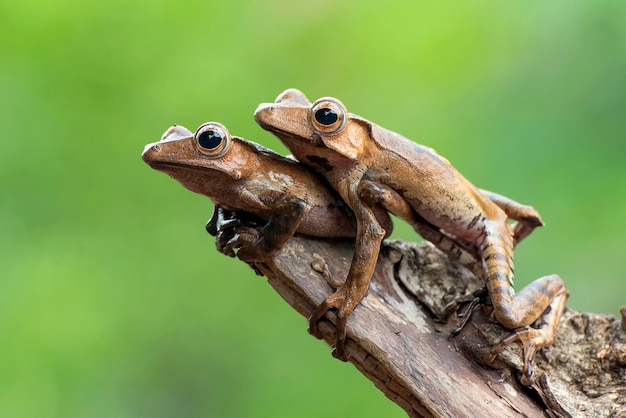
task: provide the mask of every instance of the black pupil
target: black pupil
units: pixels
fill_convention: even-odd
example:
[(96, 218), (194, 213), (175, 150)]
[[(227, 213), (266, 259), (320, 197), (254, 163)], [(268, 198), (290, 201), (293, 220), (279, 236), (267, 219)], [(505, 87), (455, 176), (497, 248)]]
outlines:
[(203, 131), (199, 136), (198, 141), (201, 147), (211, 150), (214, 149), (220, 145), (223, 139), (222, 135), (218, 132), (213, 130)]
[(321, 124), (326, 126), (331, 125), (337, 121), (338, 117), (337, 113), (333, 110), (329, 108), (321, 108), (315, 112), (315, 119)]

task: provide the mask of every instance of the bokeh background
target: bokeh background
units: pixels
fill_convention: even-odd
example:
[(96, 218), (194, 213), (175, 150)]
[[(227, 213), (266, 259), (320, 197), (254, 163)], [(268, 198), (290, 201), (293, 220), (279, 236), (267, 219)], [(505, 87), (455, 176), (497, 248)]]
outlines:
[[(517, 287), (541, 275), (559, 272), (571, 291), (570, 308), (614, 314), (626, 300), (624, 269), (626, 121), (626, 3), (603, 1), (533, 2), (529, 3), (469, 1), (447, 6), (445, 2), (371, 1), (151, 1), (114, 0), (95, 2), (30, 0), (0, 3), (0, 118), (2, 126), (0, 161), (0, 417), (317, 417), (321, 416), (400, 417), (405, 415), (350, 365), (332, 359), (329, 347), (306, 334), (306, 321), (287, 306), (266, 283), (243, 264), (218, 254), (203, 227), (213, 208), (207, 198), (190, 193), (168, 177), (149, 168), (139, 158), (145, 143), (156, 141), (173, 122), (193, 130), (207, 120), (221, 121), (234, 133), (285, 153), (284, 147), (254, 124), (252, 116), (258, 103), (272, 101), (284, 89), (297, 86), (313, 100), (326, 94), (341, 98), (349, 110), (438, 150), (477, 185), (538, 207), (547, 224), (517, 249)], [(419, 239), (409, 228), (399, 223), (394, 236), (409, 240)]]

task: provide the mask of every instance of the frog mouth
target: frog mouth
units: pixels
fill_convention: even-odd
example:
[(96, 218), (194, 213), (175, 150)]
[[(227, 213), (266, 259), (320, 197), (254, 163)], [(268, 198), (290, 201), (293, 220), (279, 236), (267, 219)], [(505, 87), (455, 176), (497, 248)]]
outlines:
[(161, 171), (167, 171), (168, 168), (177, 167), (183, 168), (189, 170), (206, 171), (208, 168), (183, 163), (167, 161), (163, 160), (145, 161), (151, 168)]
[(276, 127), (266, 123), (259, 121), (257, 121), (257, 122), (261, 128), (281, 138), (286, 137), (290, 139), (294, 139), (299, 138), (298, 136), (293, 133), (289, 132), (289, 131), (277, 128)]
[(216, 176), (219, 176), (219, 170), (214, 170), (205, 167), (174, 162), (160, 161), (154, 161), (148, 163), (151, 168), (167, 175), (173, 179), (181, 183), (185, 187), (193, 191), (195, 191), (196, 186), (191, 187), (188, 185), (193, 185), (198, 183), (213, 184)]

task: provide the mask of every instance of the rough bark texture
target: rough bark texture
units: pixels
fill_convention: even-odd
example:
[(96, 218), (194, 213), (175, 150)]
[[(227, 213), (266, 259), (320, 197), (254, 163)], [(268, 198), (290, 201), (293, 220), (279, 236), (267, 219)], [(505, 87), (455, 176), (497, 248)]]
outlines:
[[(477, 311), (458, 337), (451, 337), (450, 330), (458, 322), (456, 301), (484, 285), (463, 267), (453, 263), (429, 243), (414, 244), (397, 242), (384, 243), (369, 292), (349, 320), (347, 349), (351, 362), (387, 396), (414, 417), (626, 417), (626, 326), (613, 316), (565, 311), (554, 346), (540, 352), (536, 359), (538, 379), (533, 387), (523, 387), (516, 378), (521, 367), (520, 350), (516, 347), (507, 348), (492, 364), (484, 364), (483, 355), (509, 333), (492, 320), (488, 306)], [(293, 308), (306, 317), (333, 291), (319, 271), (324, 262), (333, 278), (345, 278), (350, 265), (353, 246), (348, 242), (330, 242), (295, 236), (271, 262), (252, 266), (265, 275), (272, 286)], [(335, 318), (331, 314), (320, 326), (327, 343), (333, 343)]]

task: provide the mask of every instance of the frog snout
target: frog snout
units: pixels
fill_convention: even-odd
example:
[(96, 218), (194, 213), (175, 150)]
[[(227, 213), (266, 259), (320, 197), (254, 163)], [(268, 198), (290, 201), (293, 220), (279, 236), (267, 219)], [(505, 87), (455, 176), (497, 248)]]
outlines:
[(142, 154), (142, 159), (146, 162), (153, 160), (152, 156), (160, 151), (160, 147), (158, 142), (153, 142), (155, 143), (150, 143), (145, 146), (143, 151)]
[(273, 104), (267, 103), (261, 103), (257, 108), (254, 113), (254, 120), (263, 127), (267, 126), (265, 120), (267, 116), (266, 115), (270, 115), (274, 112), (274, 108)]
[(142, 155), (142, 159), (146, 162), (153, 161), (155, 157), (161, 150), (161, 144), (165, 142), (170, 142), (193, 137), (194, 134), (186, 128), (182, 126), (178, 125), (173, 125), (165, 131), (161, 137), (160, 141), (147, 144), (144, 148)]
[(142, 153), (142, 156), (147, 153), (153, 148), (157, 153), (160, 149), (160, 147), (158, 142), (153, 142), (155, 143), (150, 143), (146, 145), (145, 145), (144, 149)]

